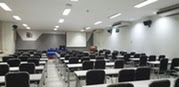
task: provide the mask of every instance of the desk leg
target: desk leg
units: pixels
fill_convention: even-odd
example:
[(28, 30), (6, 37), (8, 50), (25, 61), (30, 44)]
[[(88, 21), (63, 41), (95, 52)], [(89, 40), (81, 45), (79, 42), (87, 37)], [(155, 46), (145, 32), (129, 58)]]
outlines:
[(78, 87), (78, 86), (80, 82), (79, 78), (76, 76), (76, 87)]
[(67, 77), (67, 81), (68, 87), (70, 87), (70, 71), (71, 70), (67, 69), (68, 73)]

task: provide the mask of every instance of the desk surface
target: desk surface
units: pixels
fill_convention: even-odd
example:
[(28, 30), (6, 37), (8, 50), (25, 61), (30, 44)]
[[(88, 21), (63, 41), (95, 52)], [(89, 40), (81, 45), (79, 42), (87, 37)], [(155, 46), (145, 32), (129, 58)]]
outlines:
[[(46, 61), (39, 61), (40, 66), (41, 65), (45, 65), (46, 63)], [(7, 64), (7, 62), (1, 62), (0, 64)], [(21, 64), (26, 63), (28, 62), (21, 62)]]
[[(138, 69), (136, 68), (123, 68), (121, 69), (104, 69), (106, 75), (114, 75), (119, 74), (119, 71), (126, 69)], [(85, 77), (87, 72), (91, 70), (82, 70), (80, 71), (74, 71), (75, 75), (78, 77)]]
[[(94, 61), (93, 62), (97, 61), (97, 59), (90, 59), (90, 61)], [(64, 60), (64, 63), (69, 63), (69, 60)], [(110, 60), (108, 59), (103, 59), (107, 62)], [(81, 62), (81, 60), (78, 61)], [(100, 59), (99, 58), (99, 60), (100, 60)]]
[[(151, 64), (155, 65), (160, 64), (160, 61), (148, 61), (149, 64)], [(168, 64), (171, 64), (172, 61), (171, 62), (169, 59)]]
[(179, 66), (178, 66), (176, 67), (174, 68), (178, 70), (179, 70)]
[[(30, 74), (30, 81), (40, 81), (42, 77), (42, 74)], [(0, 84), (4, 84), (5, 82), (5, 76), (0, 76)]]
[[(19, 67), (10, 67), (10, 71), (12, 72), (19, 71)], [(35, 70), (42, 70), (46, 67), (42, 66), (37, 66), (36, 65)]]
[[(159, 79), (155, 79), (156, 80), (146, 80), (140, 81), (126, 82), (122, 82), (125, 83), (131, 83), (135, 86), (133, 87), (149, 87), (149, 84), (154, 81), (158, 81)], [(101, 85), (96, 85), (82, 86), (85, 87), (106, 87), (111, 84), (99, 84)], [(161, 80), (170, 80), (171, 84), (170, 87), (174, 87), (175, 79), (174, 78), (170, 78), (168, 79), (160, 79)]]
[[(79, 64), (67, 64), (67, 67), (70, 68), (81, 68), (82, 67), (82, 63), (77, 63)], [(106, 66), (109, 67), (114, 66), (114, 62), (106, 62)]]

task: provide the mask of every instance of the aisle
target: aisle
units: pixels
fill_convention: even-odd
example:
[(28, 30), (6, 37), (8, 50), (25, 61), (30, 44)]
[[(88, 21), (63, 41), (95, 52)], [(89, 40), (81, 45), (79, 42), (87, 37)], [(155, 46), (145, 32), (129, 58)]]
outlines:
[(48, 63), (47, 70), (48, 74), (48, 78), (46, 79), (46, 83), (45, 87), (64, 87), (64, 84), (62, 79), (60, 78), (59, 77), (54, 63), (53, 60), (49, 60)]

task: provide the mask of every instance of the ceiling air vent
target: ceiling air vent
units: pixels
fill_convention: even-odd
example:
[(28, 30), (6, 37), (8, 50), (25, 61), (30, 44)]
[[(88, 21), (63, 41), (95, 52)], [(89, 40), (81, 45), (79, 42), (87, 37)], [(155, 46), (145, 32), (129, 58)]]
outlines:
[(171, 16), (179, 14), (179, 4), (178, 4), (164, 8), (160, 9), (157, 13), (157, 15), (164, 16)]

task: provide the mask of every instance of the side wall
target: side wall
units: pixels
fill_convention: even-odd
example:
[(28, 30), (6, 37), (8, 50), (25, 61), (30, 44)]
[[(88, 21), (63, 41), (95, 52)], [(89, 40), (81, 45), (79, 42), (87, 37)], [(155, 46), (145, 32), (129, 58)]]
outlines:
[[(133, 23), (130, 27), (120, 28), (120, 32), (118, 33), (114, 32), (116, 31), (114, 29), (112, 34), (107, 33), (107, 30), (106, 30), (99, 32), (94, 32), (94, 45), (98, 46), (99, 49), (103, 49), (105, 48), (113, 50), (117, 50), (122, 51), (122, 50), (130, 52), (132, 51), (146, 53), (149, 55), (153, 55), (151, 54), (157, 55), (164, 54), (168, 57), (170, 58), (179, 57), (178, 49), (179, 49), (179, 25), (179, 15), (175, 15), (177, 16), (163, 17), (155, 17), (147, 18), (134, 22)], [(147, 20), (149, 19), (153, 21), (153, 22), (152, 26), (150, 28), (146, 26), (143, 25), (143, 21)]]

